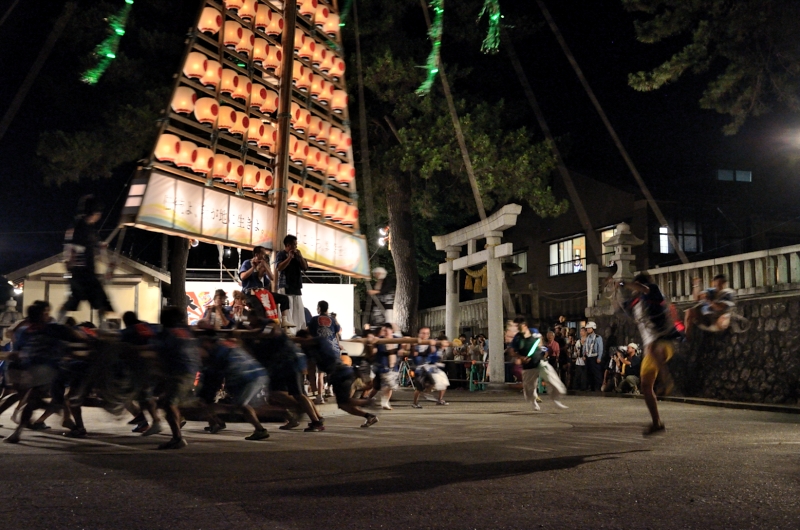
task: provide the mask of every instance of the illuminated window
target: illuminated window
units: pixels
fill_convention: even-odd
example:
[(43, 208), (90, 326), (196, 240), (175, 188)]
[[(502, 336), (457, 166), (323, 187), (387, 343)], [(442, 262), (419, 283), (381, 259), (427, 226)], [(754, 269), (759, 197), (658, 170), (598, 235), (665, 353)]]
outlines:
[(719, 181), (734, 182), (732, 181), (752, 183), (752, 171), (742, 170), (724, 170), (720, 169), (717, 173), (717, 178)]
[[(674, 224), (675, 235), (682, 250), (689, 253), (702, 252), (702, 236), (700, 227), (695, 221), (679, 221)], [(667, 227), (659, 227), (658, 232), (657, 245), (657, 252), (661, 254), (670, 254), (675, 252), (674, 248), (668, 237), (668, 231)]]
[(566, 240), (551, 244), (549, 252), (549, 275), (554, 276), (582, 272), (586, 270), (586, 249), (585, 236), (581, 235)]
[(520, 267), (520, 270), (511, 273), (513, 274), (511, 275), (524, 274), (528, 272), (527, 263), (527, 251), (522, 251), (512, 255), (510, 261)]
[(603, 244), (606, 242), (612, 237), (616, 235), (616, 227), (614, 227), (601, 231), (600, 235), (601, 243), (603, 251), (602, 258), (602, 266), (609, 267), (613, 265), (613, 261), (614, 249), (610, 247), (607, 247)]

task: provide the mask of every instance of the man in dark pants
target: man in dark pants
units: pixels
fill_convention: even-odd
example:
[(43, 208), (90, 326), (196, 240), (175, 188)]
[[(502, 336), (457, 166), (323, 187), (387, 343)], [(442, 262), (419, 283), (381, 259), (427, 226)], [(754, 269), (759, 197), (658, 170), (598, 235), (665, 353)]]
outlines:
[(603, 339), (595, 333), (596, 324), (592, 321), (586, 324), (587, 337), (582, 346), (584, 355), (585, 355), (589, 373), (589, 386), (592, 391), (600, 391), (603, 379), (603, 366), (602, 361), (604, 348), (603, 347)]
[[(267, 249), (258, 245), (253, 250), (253, 258), (243, 262), (239, 271), (239, 276), (242, 283), (242, 291), (246, 298), (247, 304), (255, 315), (260, 318), (265, 318), (265, 313), (262, 303), (253, 293), (256, 289), (266, 289), (271, 291), (272, 275), (269, 266), (269, 261), (267, 257)], [(289, 297), (272, 291), (272, 296), (280, 309), (282, 317), (282, 327), (293, 327), (287, 317), (290, 307)]]
[(99, 242), (97, 233), (94, 226), (102, 216), (102, 206), (93, 195), (86, 195), (80, 200), (74, 226), (66, 232), (65, 240), (64, 257), (67, 269), (70, 274), (70, 296), (59, 312), (59, 322), (63, 322), (68, 312), (77, 310), (81, 302), (85, 300), (90, 302), (92, 308), (98, 311), (98, 316), (102, 326), (104, 322), (105, 313), (114, 311), (95, 271), (95, 247), (104, 249), (105, 245)]

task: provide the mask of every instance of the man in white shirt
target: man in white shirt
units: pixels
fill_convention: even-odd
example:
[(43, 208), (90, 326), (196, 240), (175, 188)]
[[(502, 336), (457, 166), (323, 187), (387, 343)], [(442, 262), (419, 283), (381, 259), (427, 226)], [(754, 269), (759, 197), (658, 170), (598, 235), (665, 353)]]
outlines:
[(589, 374), (589, 388), (593, 391), (600, 391), (603, 379), (603, 367), (601, 363), (603, 354), (603, 339), (595, 333), (596, 323), (590, 320), (586, 325), (587, 336), (585, 341), (582, 341), (582, 351), (585, 356)]

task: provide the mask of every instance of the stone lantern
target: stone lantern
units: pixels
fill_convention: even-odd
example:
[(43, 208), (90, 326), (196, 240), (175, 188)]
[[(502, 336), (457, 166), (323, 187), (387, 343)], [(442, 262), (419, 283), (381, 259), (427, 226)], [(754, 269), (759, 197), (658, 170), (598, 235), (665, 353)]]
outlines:
[(616, 265), (616, 271), (613, 276), (617, 280), (631, 280), (634, 276), (634, 269), (631, 264), (635, 261), (635, 257), (632, 252), (632, 247), (641, 245), (644, 241), (633, 235), (630, 230), (630, 226), (626, 223), (620, 223), (616, 228), (616, 234), (607, 241), (602, 244), (606, 247), (613, 248), (614, 250), (613, 260)]

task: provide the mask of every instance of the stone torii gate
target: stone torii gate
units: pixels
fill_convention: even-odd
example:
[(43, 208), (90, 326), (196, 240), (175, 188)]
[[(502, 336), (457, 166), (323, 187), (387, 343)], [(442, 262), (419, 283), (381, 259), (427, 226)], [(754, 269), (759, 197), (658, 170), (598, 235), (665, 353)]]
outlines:
[[(446, 335), (452, 340), (458, 336), (460, 316), (459, 299), (459, 275), (457, 271), (483, 263), (487, 263), (488, 323), (490, 380), (493, 387), (503, 386), (505, 377), (503, 343), (504, 328), (503, 315), (503, 273), (501, 259), (513, 255), (513, 243), (500, 243), (504, 230), (515, 226), (522, 207), (516, 204), (508, 204), (484, 220), (446, 235), (436, 236), (432, 238), (437, 250), (446, 252), (446, 262), (439, 265), (439, 274), (446, 274)], [(481, 239), (486, 239), (486, 249), (476, 252), (476, 242)], [(461, 257), (463, 245), (467, 245), (467, 255)]]

